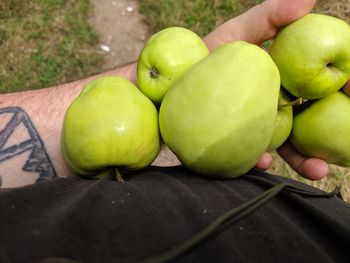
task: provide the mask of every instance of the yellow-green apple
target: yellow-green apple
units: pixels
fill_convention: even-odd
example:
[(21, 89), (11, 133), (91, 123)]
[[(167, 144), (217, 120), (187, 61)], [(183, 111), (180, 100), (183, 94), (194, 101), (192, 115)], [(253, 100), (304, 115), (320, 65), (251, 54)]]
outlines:
[(299, 152), (308, 157), (315, 157), (323, 159), (330, 163), (350, 167), (350, 97), (344, 94), (341, 90), (314, 102), (302, 112), (297, 114), (294, 118), (293, 127), (290, 138), (293, 144)]
[(139, 57), (137, 67), (137, 77), (138, 85), (141, 91), (156, 104), (160, 104), (169, 87), (193, 65), (203, 58), (207, 56), (209, 52), (206, 46), (200, 37), (192, 31), (181, 27), (170, 27), (160, 31), (152, 36), (146, 43)]
[(292, 129), (293, 121), (293, 110), (290, 99), (288, 95), (285, 90), (281, 87), (280, 92), (278, 103), (278, 111), (275, 124), (274, 132), (273, 134), (269, 145), (267, 151), (272, 151), (276, 149), (282, 145), (288, 138)]
[(268, 146), (272, 136), (276, 117), (280, 83), (280, 79), (278, 69), (268, 54), (259, 47), (242, 41), (238, 41), (219, 47), (191, 68), (168, 90), (161, 104), (159, 117), (161, 134), (165, 142), (185, 166), (202, 175), (223, 178), (232, 178), (242, 175), (254, 166)]
[(350, 26), (343, 20), (330, 16), (318, 14), (309, 14), (284, 27), (278, 34), (271, 46), (269, 52), (280, 71), (282, 84), (288, 92), (297, 97), (309, 99), (315, 99), (323, 97), (332, 93), (340, 89), (347, 81), (350, 77)]
[(137, 170), (148, 166), (158, 155), (160, 148), (160, 138), (158, 122), (158, 113), (153, 103), (143, 94), (139, 91), (137, 87), (127, 80), (119, 77), (110, 76), (98, 78), (87, 84), (78, 97), (74, 100), (65, 113), (61, 142), (64, 158), (73, 170), (78, 174), (87, 177), (91, 177), (111, 171), (120, 167), (127, 170)]

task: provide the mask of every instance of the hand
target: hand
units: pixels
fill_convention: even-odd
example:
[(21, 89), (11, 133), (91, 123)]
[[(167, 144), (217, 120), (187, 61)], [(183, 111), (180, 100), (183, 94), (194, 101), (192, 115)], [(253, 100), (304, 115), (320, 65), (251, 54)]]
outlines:
[[(291, 167), (301, 175), (306, 178), (312, 180), (317, 180), (321, 179), (327, 175), (329, 171), (328, 164), (324, 161), (320, 159), (314, 158), (306, 158), (298, 153), (290, 142), (286, 142), (283, 146), (278, 149), (278, 153), (289, 163)], [(350, 81), (344, 86), (343, 90), (346, 94), (350, 96)]]
[(317, 0), (291, 0), (287, 1), (283, 0), (267, 0), (262, 3), (250, 9), (241, 15), (229, 20), (218, 27), (206, 36), (205, 35), (204, 40), (210, 50), (212, 50), (224, 44), (237, 40), (242, 40), (259, 45), (265, 41), (273, 38), (279, 30), (279, 29), (310, 12)]
[[(212, 50), (223, 44), (237, 40), (243, 40), (255, 44), (260, 45), (265, 41), (273, 38), (279, 30), (279, 29), (311, 11), (316, 1), (317, 0), (292, 0), (288, 1), (280, 0), (266, 0), (266, 1), (252, 8), (246, 12), (226, 22), (207, 35), (204, 39), (209, 49)], [(329, 168), (328, 163), (323, 160), (315, 158), (306, 158), (299, 154), (289, 142), (277, 149), (280, 155), (294, 170), (307, 179), (316, 180), (323, 178), (329, 173)], [(272, 155), (265, 152), (255, 167), (262, 169), (268, 169), (272, 160)], [(344, 89), (350, 96), (350, 83)]]

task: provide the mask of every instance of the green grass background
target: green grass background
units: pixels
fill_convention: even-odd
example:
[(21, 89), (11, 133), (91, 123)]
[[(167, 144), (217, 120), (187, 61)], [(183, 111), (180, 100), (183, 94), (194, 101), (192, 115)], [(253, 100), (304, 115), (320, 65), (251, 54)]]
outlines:
[[(103, 59), (98, 50), (98, 35), (93, 30), (88, 21), (92, 10), (90, 0), (34, 0), (30, 1), (16, 0), (0, 0), (0, 93), (42, 88), (82, 78), (100, 72), (103, 64)], [(262, 2), (262, 0), (175, 0), (138, 0), (140, 12), (144, 15), (150, 34), (170, 26), (181, 26), (191, 29), (202, 37), (224, 21), (243, 12), (252, 6)], [(300, 177), (274, 152), (274, 160), (270, 172), (296, 179), (325, 190), (330, 191), (337, 185), (341, 185), (341, 192), (346, 201), (350, 201), (350, 170), (333, 165), (331, 175), (325, 179), (315, 182), (308, 181)], [(348, 0), (319, 0), (314, 11), (329, 14), (340, 17), (349, 22), (350, 11), (344, 7)]]
[(257, 4), (262, 2), (262, 0), (248, 0), (244, 1), (240, 0), (191, 0), (193, 1), (179, 0), (175, 1), (167, 0), (156, 1), (150, 0), (139, 0), (140, 10), (146, 17), (145, 22), (153, 33), (163, 28), (171, 26), (182, 26), (192, 30), (201, 36), (203, 36), (210, 32), (215, 27), (228, 19), (241, 13), (247, 9)]
[(0, 92), (9, 92), (46, 87), (80, 78), (97, 72), (102, 62), (102, 58), (98, 53), (97, 47), (98, 37), (87, 21), (91, 8), (89, 0), (33, 0), (29, 1), (15, 0), (0, 0)]

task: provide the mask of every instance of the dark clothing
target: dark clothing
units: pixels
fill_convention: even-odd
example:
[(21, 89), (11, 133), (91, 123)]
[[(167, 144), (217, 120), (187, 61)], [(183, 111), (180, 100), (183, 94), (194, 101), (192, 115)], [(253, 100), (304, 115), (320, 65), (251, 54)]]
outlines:
[[(21, 188), (0, 190), (0, 262), (89, 262), (93, 263), (124, 262), (138, 262), (168, 250), (191, 237), (225, 212), (251, 199), (277, 184), (285, 181), (314, 193), (324, 193), (319, 190), (296, 181), (273, 175), (254, 169), (244, 176), (230, 180), (220, 180), (204, 178), (196, 175), (181, 166), (164, 168), (151, 167), (131, 175), (124, 175), (125, 182), (118, 182), (108, 178), (96, 180), (88, 180), (75, 177), (54, 179)], [(178, 257), (171, 262), (212, 262), (216, 263), (251, 262), (350, 262), (350, 205), (336, 197), (312, 197), (284, 190), (265, 204), (246, 216), (235, 222), (226, 224), (224, 228), (190, 250)]]

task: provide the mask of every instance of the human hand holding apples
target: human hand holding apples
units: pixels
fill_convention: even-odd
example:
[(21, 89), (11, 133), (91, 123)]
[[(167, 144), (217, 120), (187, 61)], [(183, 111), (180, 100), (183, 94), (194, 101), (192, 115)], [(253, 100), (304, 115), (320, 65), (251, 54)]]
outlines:
[[(204, 40), (209, 48), (213, 49), (219, 45), (236, 40), (243, 39), (257, 44), (274, 36), (280, 26), (287, 24), (293, 20), (305, 14), (310, 10), (314, 3), (314, 1), (295, 1), (291, 4), (282, 4), (278, 1), (271, 0), (265, 2), (261, 5), (254, 8), (242, 15), (229, 21), (218, 28), (208, 35)], [(299, 171), (307, 177), (315, 170), (314, 166), (318, 161), (324, 167), (327, 167), (327, 164), (317, 159), (303, 159), (304, 164), (307, 161), (309, 165), (304, 166), (304, 171)], [(292, 155), (290, 162), (295, 168), (300, 165), (302, 156), (298, 155), (299, 163), (295, 163), (296, 157)], [(258, 167), (263, 168), (266, 164), (264, 158), (257, 163)], [(323, 172), (323, 176), (327, 172), (325, 168)], [(267, 21), (267, 23), (261, 23), (261, 21)], [(268, 155), (266, 159), (270, 159)], [(276, 14), (280, 14), (277, 17)]]
[[(244, 51), (238, 50), (230, 55), (229, 51), (225, 54), (229, 59), (225, 59), (201, 71), (200, 68), (223, 48), (220, 47), (207, 57), (198, 63), (178, 82), (171, 88), (164, 98), (160, 112), (160, 129), (165, 141), (185, 165), (200, 173), (215, 176), (226, 177), (224, 171), (231, 171), (227, 177), (232, 177), (242, 174), (238, 167), (243, 168), (245, 156), (249, 150), (249, 157), (254, 156), (254, 151), (258, 149), (258, 143), (249, 144), (243, 140), (249, 130), (252, 143), (256, 137), (261, 142), (264, 129), (260, 127), (261, 132), (258, 136), (254, 131), (259, 126), (251, 126), (244, 132), (245, 124), (237, 122), (241, 117), (253, 122), (254, 117), (247, 111), (236, 114), (247, 106), (234, 100), (237, 96), (243, 102), (246, 94), (257, 85), (247, 78), (244, 82), (247, 86), (239, 83), (244, 77), (245, 69), (249, 68), (254, 79), (259, 79), (261, 74), (272, 74), (258, 70), (259, 62), (252, 66), (235, 59)], [(273, 43), (269, 51), (281, 74), (283, 86), (292, 94), (300, 99), (320, 99), (303, 112), (295, 116), (291, 139), (294, 145), (304, 156), (320, 158), (331, 163), (350, 166), (350, 132), (347, 128), (350, 122), (349, 115), (350, 99), (340, 91), (338, 96), (334, 94), (350, 79), (350, 26), (342, 20), (329, 16), (314, 14), (309, 14), (290, 24), (280, 31)], [(233, 103), (231, 106), (214, 97), (222, 82), (229, 87), (225, 94), (221, 96)], [(287, 138), (291, 129), (291, 122), (278, 126), (277, 134), (273, 134), (273, 140), (283, 134), (282, 128), (287, 126), (287, 131), (281, 142)], [(230, 69), (234, 81), (228, 81), (229, 72), (222, 74), (231, 62), (239, 68), (239, 74), (235, 75), (235, 69)], [(234, 109), (235, 113), (229, 115), (231, 120), (230, 125), (224, 127), (223, 123), (227, 123), (227, 119), (221, 116)], [(230, 92), (235, 91), (238, 85), (241, 93), (231, 97)], [(271, 92), (263, 86), (265, 82), (261, 80), (261, 88), (266, 93)], [(220, 136), (217, 130), (225, 129), (225, 137)], [(210, 75), (207, 80), (201, 81), (202, 74)], [(196, 100), (201, 100), (205, 106), (201, 107), (196, 104)], [(191, 93), (194, 89), (197, 98), (191, 98)], [(215, 106), (220, 107), (221, 113), (215, 112)], [(257, 111), (264, 111), (263, 106), (257, 106)], [(281, 143), (272, 142), (272, 149)], [(233, 134), (238, 134), (239, 140), (235, 141)], [(253, 57), (257, 62), (259, 57), (256, 53)], [(271, 105), (275, 95), (270, 94)], [(253, 61), (246, 53), (245, 59)], [(209, 73), (217, 71), (217, 77)], [(207, 100), (202, 94), (210, 94)], [(261, 116), (261, 122), (269, 122)], [(212, 125), (216, 128), (208, 127), (202, 123)], [(246, 152), (240, 152), (240, 147), (244, 148)], [(177, 109), (174, 101), (178, 102), (179, 108)], [(232, 44), (223, 44), (225, 48)], [(195, 78), (191, 82), (189, 75)], [(210, 102), (214, 98), (217, 104)], [(282, 118), (277, 118), (277, 122), (281, 122)], [(269, 100), (261, 95), (262, 100)], [(254, 95), (248, 97), (253, 101)], [(180, 111), (181, 120), (177, 117)], [(222, 154), (225, 157), (221, 164)], [(216, 79), (220, 79), (220, 83), (216, 83)], [(206, 132), (213, 136), (212, 140)], [(322, 161), (314, 159), (314, 163)], [(202, 109), (208, 107), (208, 112)], [(195, 117), (191, 117), (192, 110)], [(238, 160), (235, 165), (233, 160)], [(204, 140), (197, 144), (198, 140)], [(182, 112), (183, 107), (187, 109)]]
[(310, 179), (319, 179), (325, 170), (323, 162), (311, 157), (318, 157), (331, 163), (348, 166), (349, 154), (348, 149), (350, 144), (348, 127), (350, 122), (349, 117), (350, 98), (339, 91), (345, 84), (344, 91), (349, 93), (349, 83), (345, 83), (350, 79), (350, 26), (342, 20), (333, 17), (315, 14), (309, 14), (284, 28), (277, 36), (269, 52), (280, 69), (283, 84), (293, 95), (311, 100), (312, 104), (294, 118), (293, 129), (291, 135), (292, 144), (288, 144), (279, 152), (290, 158), (293, 154), (293, 148), (296, 147), (302, 154), (311, 158), (304, 161), (297, 156), (292, 161), (300, 167), (307, 166), (307, 162), (314, 161), (316, 169)]
[[(217, 28), (205, 37), (204, 40), (210, 51), (223, 44), (237, 40), (244, 40), (256, 44), (260, 44), (269, 39), (273, 38), (280, 28), (286, 25), (309, 12), (315, 4), (315, 0), (302, 1), (302, 0), (289, 2), (276, 0), (269, 0), (249, 10), (243, 14), (228, 21)], [(280, 153), (285, 160), (297, 171), (306, 178), (315, 179), (319, 179), (327, 175), (328, 171), (328, 164), (324, 161), (320, 159), (310, 158), (305, 158), (286, 144), (280, 148)], [(271, 155), (265, 152), (256, 165), (258, 168), (267, 169), (271, 162)]]
[[(214, 49), (218, 46), (230, 41), (243, 39), (256, 44), (260, 44), (264, 41), (274, 37), (279, 29), (306, 14), (312, 9), (316, 1), (312, 0), (284, 1), (273, 0), (264, 2), (260, 5), (256, 6), (240, 16), (228, 21), (216, 29), (204, 38), (210, 50)], [(283, 158), (293, 169), (306, 178), (314, 180), (323, 178), (329, 173), (329, 167), (327, 162), (318, 158), (308, 158), (300, 154), (290, 143), (286, 142), (277, 150)], [(257, 164), (257, 167), (267, 169), (271, 161), (271, 155), (265, 153)], [(350, 95), (350, 85), (348, 81), (344, 88), (344, 92)]]

